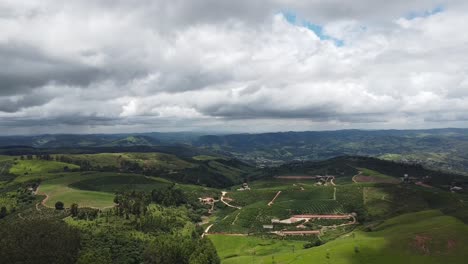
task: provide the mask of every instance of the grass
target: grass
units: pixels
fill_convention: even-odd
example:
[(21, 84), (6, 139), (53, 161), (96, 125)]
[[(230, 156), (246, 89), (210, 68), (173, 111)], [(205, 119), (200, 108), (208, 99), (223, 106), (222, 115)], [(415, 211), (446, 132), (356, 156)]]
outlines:
[(398, 183), (400, 182), (397, 178), (386, 175), (376, 171), (364, 168), (358, 168), (362, 173), (363, 176), (371, 177), (372, 178), (372, 182), (393, 183)]
[(83, 180), (70, 184), (69, 186), (77, 189), (86, 190), (106, 192), (114, 193), (116, 192), (133, 190), (150, 192), (151, 190), (165, 187), (171, 184), (169, 181), (157, 178), (147, 177), (140, 175), (127, 174), (109, 173), (100, 173), (94, 178)]
[(214, 160), (220, 159), (220, 157), (211, 156), (207, 155), (200, 155), (192, 157), (192, 159), (199, 161)]
[(5, 161), (15, 160), (13, 159), (17, 157), (12, 156), (0, 155), (0, 162)]
[(172, 184), (168, 181), (163, 179), (134, 174), (105, 172), (85, 172), (81, 173), (64, 173), (53, 178), (45, 180), (40, 187), (39, 193), (44, 193), (50, 196), (45, 205), (50, 207), (54, 206), (55, 202), (60, 201), (64, 202), (66, 208), (72, 203), (77, 203), (83, 207), (91, 207), (102, 208), (112, 206), (115, 192), (122, 191), (132, 191), (132, 190), (149, 192), (154, 189), (166, 187)]
[(68, 167), (69, 170), (75, 170), (80, 168), (79, 166), (72, 164), (61, 162), (54, 161), (38, 160), (17, 160), (10, 169), (10, 173), (17, 175), (34, 174), (48, 173), (59, 172), (63, 172), (65, 167)]
[(90, 162), (90, 165), (94, 167), (100, 166), (101, 167), (112, 167), (119, 168), (122, 161), (129, 161), (138, 163), (138, 164), (143, 167), (165, 169), (170, 169), (177, 170), (191, 167), (194, 165), (179, 158), (174, 155), (159, 153), (101, 153), (97, 154), (77, 154), (57, 155), (60, 156), (64, 156), (73, 160), (78, 163), (84, 161)]
[[(208, 238), (215, 244), (218, 254), (223, 261), (223, 263), (242, 263), (236, 260), (246, 261), (243, 263), (259, 263), (251, 261), (263, 258), (264, 257), (270, 260), (274, 254), (285, 254), (292, 253), (293, 250), (300, 250), (306, 242), (302, 241), (293, 241), (269, 239), (264, 239), (257, 237), (249, 236), (245, 237), (235, 236), (211, 235)], [(233, 259), (233, 262), (228, 261)]]
[(46, 206), (53, 207), (57, 201), (62, 201), (65, 205), (65, 207), (69, 207), (73, 203), (78, 203), (82, 207), (92, 207), (101, 208), (108, 207), (113, 205), (114, 194), (104, 192), (100, 192), (76, 189), (69, 187), (69, 185), (83, 180), (93, 179), (98, 175), (93, 173), (88, 174), (76, 173), (69, 173), (61, 177), (45, 181), (39, 188), (39, 193), (47, 194), (49, 198), (46, 203)]
[[(454, 217), (446, 216), (439, 211), (425, 211), (407, 214), (387, 220), (373, 232), (356, 231), (343, 236), (324, 245), (309, 249), (301, 249), (301, 242), (285, 241), (279, 241), (275, 239), (263, 239), (256, 237), (235, 237), (215, 235), (209, 236), (217, 249), (223, 263), (229, 264), (240, 263), (292, 263), (296, 264), (307, 263), (339, 264), (370, 263), (408, 263), (415, 264), (422, 263), (426, 264), (445, 263), (465, 263), (467, 254), (465, 248), (468, 243), (468, 227)], [(292, 253), (292, 246), (296, 247)]]

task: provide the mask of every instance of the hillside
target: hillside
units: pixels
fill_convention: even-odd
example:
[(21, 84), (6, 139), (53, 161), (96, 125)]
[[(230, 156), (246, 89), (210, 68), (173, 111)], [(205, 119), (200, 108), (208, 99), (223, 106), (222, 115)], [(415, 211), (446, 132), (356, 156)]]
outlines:
[[(36, 242), (27, 245), (35, 251), (42, 236), (62, 236), (61, 233), (42, 234), (43, 230), (56, 223), (79, 232), (81, 238), (72, 240), (80, 244), (81, 251), (74, 253), (76, 257), (93, 261), (103, 257), (102, 263), (139, 263), (155, 257), (166, 259), (162, 263), (186, 263), (200, 247), (203, 264), (206, 256), (224, 263), (311, 263), (388, 263), (395, 260), (401, 263), (442, 263), (446, 259), (453, 263), (463, 263), (466, 245), (468, 213), (466, 192), (448, 192), (453, 182), (465, 188), (466, 176), (429, 170), (420, 165), (394, 162), (367, 157), (348, 156), (319, 161), (290, 162), (277, 167), (258, 169), (238, 160), (224, 156), (203, 154), (192, 156), (182, 147), (182, 154), (158, 152), (53, 153), (60, 149), (34, 149), (52, 153), (11, 156), (0, 156), (0, 225), (5, 231), (5, 248), (9, 248), (8, 252), (0, 250), (0, 254), (10, 255), (21, 247), (25, 229), (39, 235), (30, 238)], [(404, 174), (412, 175), (404, 181), (400, 180)]]
[(243, 160), (267, 166), (294, 160), (322, 160), (334, 157), (348, 155), (373, 156), (391, 160), (420, 163), (438, 169), (452, 170), (465, 173), (468, 168), (468, 129), (433, 129), (429, 130), (346, 130), (315, 132), (295, 132), (252, 134), (214, 135), (201, 137), (194, 144), (198, 146), (223, 152), (229, 153)]
[[(131, 152), (161, 152), (161, 148), (173, 147), (190, 149), (200, 152), (204, 151), (210, 153), (200, 153), (209, 155), (213, 152), (226, 156), (232, 156), (249, 163), (261, 166), (274, 166), (295, 160), (323, 160), (339, 156), (350, 155), (370, 156), (388, 160), (422, 164), (437, 170), (445, 170), (465, 173), (468, 169), (468, 129), (430, 129), (426, 130), (349, 130), (327, 131), (289, 132), (253, 134), (205, 135), (199, 133), (182, 132), (176, 133), (105, 134), (75, 135), (70, 134), (26, 136), (0, 136), (0, 147), (15, 146), (32, 147), (36, 149), (56, 149), (55, 153), (66, 153), (68, 149), (73, 149), (74, 153)], [(182, 152), (177, 148), (177, 156)]]
[(273, 260), (277, 263), (334, 263), (338, 264), (361, 263), (409, 263), (414, 264), (427, 263), (465, 263), (468, 232), (468, 227), (457, 219), (444, 215), (437, 211), (424, 211), (416, 213), (410, 213), (386, 220), (372, 232), (354, 231), (324, 245), (305, 250), (301, 247), (305, 242), (301, 243), (296, 241), (285, 241), (274, 239), (261, 239), (253, 237), (232, 237), (217, 235), (210, 236), (218, 251), (223, 263), (269, 263)]

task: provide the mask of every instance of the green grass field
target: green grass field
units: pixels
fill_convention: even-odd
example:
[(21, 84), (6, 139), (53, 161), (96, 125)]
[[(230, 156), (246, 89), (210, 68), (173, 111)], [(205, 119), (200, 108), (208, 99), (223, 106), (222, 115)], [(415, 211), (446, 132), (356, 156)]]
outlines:
[(198, 155), (191, 158), (198, 161), (214, 160), (220, 159), (221, 158), (217, 157), (206, 155)]
[[(407, 214), (387, 220), (373, 232), (355, 231), (318, 247), (307, 249), (301, 249), (301, 242), (294, 241), (284, 241), (273, 239), (263, 239), (256, 237), (238, 237), (215, 235), (208, 236), (215, 245), (223, 263), (229, 264), (240, 263), (291, 263), (298, 264), (321, 263), (325, 264), (332, 263), (336, 264), (373, 263), (379, 264), (408, 263), (415, 264), (422, 263), (426, 264), (439, 263), (465, 263), (468, 254), (465, 247), (468, 242), (468, 227), (454, 217), (446, 216), (438, 211), (425, 211), (416, 213)], [(293, 253), (292, 249), (293, 245), (295, 249)]]
[(393, 183), (398, 183), (401, 181), (400, 180), (394, 177), (389, 176), (376, 171), (364, 168), (358, 168), (362, 173), (363, 176), (371, 177), (369, 178), (374, 182)]
[(91, 207), (102, 208), (112, 206), (115, 192), (122, 191), (129, 191), (133, 190), (150, 192), (151, 190), (171, 185), (169, 181), (162, 179), (134, 174), (102, 172), (89, 172), (77, 173), (65, 173), (53, 179), (46, 180), (41, 184), (39, 192), (49, 195), (46, 205), (51, 207), (58, 201), (64, 202), (67, 208), (72, 203), (77, 203), (84, 208), (86, 206)]
[(10, 169), (10, 173), (17, 175), (34, 174), (48, 173), (59, 172), (63, 172), (65, 167), (68, 167), (69, 170), (75, 170), (80, 168), (79, 166), (72, 164), (61, 162), (54, 161), (38, 160), (17, 160)]
[(143, 167), (167, 169), (179, 169), (188, 168), (194, 165), (173, 155), (161, 153), (100, 153), (98, 154), (78, 154), (56, 155), (59, 156), (63, 156), (72, 160), (78, 163), (84, 161), (90, 162), (91, 166), (96, 167), (114, 167), (119, 168), (122, 161), (136, 162)]
[(79, 181), (96, 178), (96, 174), (69, 173), (61, 177), (45, 181), (45, 182), (40, 185), (39, 190), (39, 194), (47, 194), (49, 198), (46, 203), (46, 206), (53, 207), (57, 201), (62, 201), (65, 205), (65, 207), (69, 207), (73, 203), (78, 203), (82, 207), (92, 207), (101, 208), (108, 207), (113, 205), (114, 194), (104, 192), (100, 192), (76, 189), (68, 186)]

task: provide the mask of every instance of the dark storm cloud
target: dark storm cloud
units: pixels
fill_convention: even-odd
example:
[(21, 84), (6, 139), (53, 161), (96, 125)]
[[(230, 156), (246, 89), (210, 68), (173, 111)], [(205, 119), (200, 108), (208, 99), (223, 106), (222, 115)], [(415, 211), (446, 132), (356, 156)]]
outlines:
[(97, 125), (102, 126), (111, 126), (119, 123), (120, 118), (116, 118), (99, 116), (95, 116), (63, 115), (65, 116), (40, 118), (36, 117), (26, 117), (4, 118), (0, 119), (0, 126), (5, 127), (33, 127), (37, 126), (44, 127), (60, 125), (68, 125), (72, 126), (76, 125), (85, 126), (93, 126)]
[(50, 95), (37, 93), (33, 93), (31, 94), (25, 95), (18, 98), (0, 97), (0, 112), (14, 113), (24, 108), (36, 106), (40, 106), (48, 102), (54, 98)]
[(0, 68), (0, 95), (15, 95), (25, 93), (45, 85), (52, 82), (61, 84), (82, 86), (86, 86), (103, 76), (103, 71), (97, 68), (82, 64), (78, 62), (63, 59), (55, 57), (42, 51), (36, 47), (30, 45), (15, 43), (8, 43), (4, 44), (0, 44), (0, 63), (3, 67)]

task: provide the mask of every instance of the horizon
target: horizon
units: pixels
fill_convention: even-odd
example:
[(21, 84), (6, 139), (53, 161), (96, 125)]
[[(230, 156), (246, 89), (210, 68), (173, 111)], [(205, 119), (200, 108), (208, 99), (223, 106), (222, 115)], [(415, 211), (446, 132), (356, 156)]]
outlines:
[(328, 132), (351, 131), (373, 132), (378, 131), (417, 131), (460, 130), (468, 130), (468, 128), (458, 127), (441, 127), (439, 128), (434, 128), (412, 129), (411, 128), (405, 129), (359, 129), (359, 128), (323, 130), (294, 130), (255, 132), (237, 132), (195, 131), (173, 131), (163, 132), (159, 131), (139, 132), (131, 132), (109, 133), (53, 133), (31, 134), (16, 134), (12, 135), (4, 134), (0, 134), (0, 137), (25, 137), (44, 136), (75, 135), (77, 136), (84, 135), (82, 136), (91, 135), (140, 135), (156, 133), (157, 134), (191, 134), (203, 136), (208, 136), (212, 135), (216, 136), (231, 135), (258, 135), (263, 134), (286, 133), (296, 133), (319, 132)]

